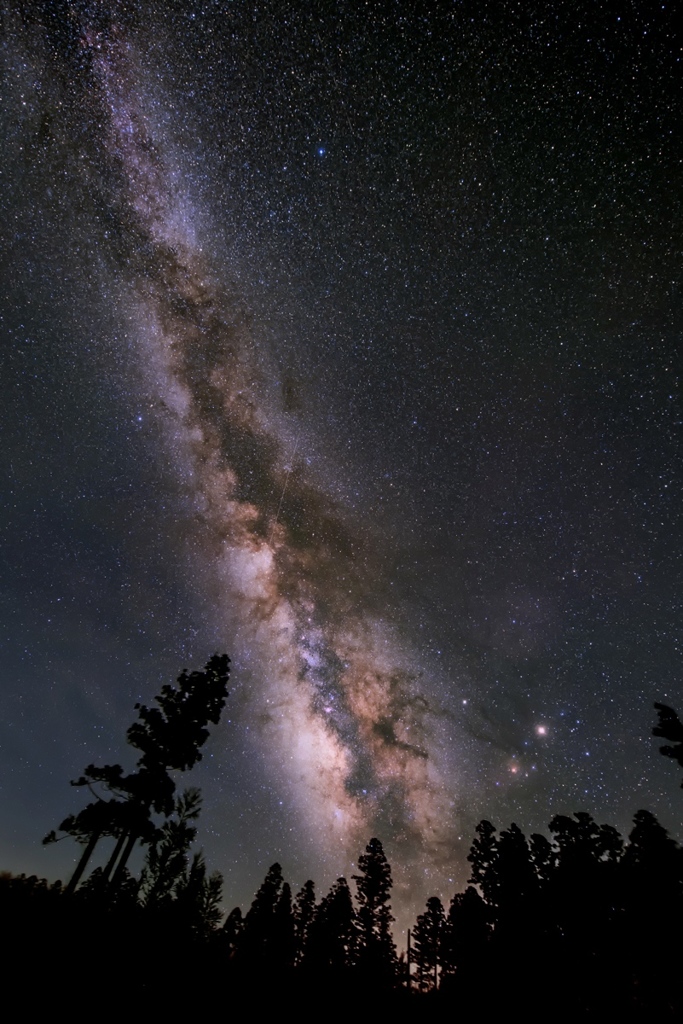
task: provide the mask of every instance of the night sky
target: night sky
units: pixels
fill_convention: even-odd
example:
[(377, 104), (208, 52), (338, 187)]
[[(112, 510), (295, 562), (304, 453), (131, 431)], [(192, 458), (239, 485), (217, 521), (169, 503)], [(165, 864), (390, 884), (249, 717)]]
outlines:
[(352, 866), (371, 835), (383, 840), (397, 883), (394, 903), (412, 911), (431, 893), (447, 898), (468, 879), (465, 855), (479, 818), (538, 832), (557, 814), (585, 810), (625, 831), (641, 806), (682, 839), (679, 776), (651, 736), (655, 699), (681, 709), (683, 413), (681, 399), (681, 42), (669, 4), (321, 2), (51, 3), (3, 4), (0, 187), (1, 645), (0, 868), (65, 877), (79, 852), (71, 839), (43, 850), (40, 838), (85, 801), (68, 783), (89, 763), (135, 762), (124, 731), (164, 683), (224, 650), (234, 661), (230, 699), (190, 782), (203, 788), (200, 839), (210, 866), (224, 872), (226, 906), (247, 902), (275, 859), (295, 887), (313, 876), (321, 891)]

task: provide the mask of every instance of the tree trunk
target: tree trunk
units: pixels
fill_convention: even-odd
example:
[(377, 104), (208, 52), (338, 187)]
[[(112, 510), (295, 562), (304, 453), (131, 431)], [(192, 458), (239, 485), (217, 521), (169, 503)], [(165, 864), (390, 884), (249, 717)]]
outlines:
[(107, 882), (115, 866), (117, 860), (120, 854), (127, 835), (126, 831), (123, 830), (117, 840), (112, 854), (104, 869), (102, 877), (103, 884)]
[(82, 854), (71, 878), (64, 892), (64, 895), (71, 895), (75, 890), (86, 868), (88, 862), (101, 835), (100, 830), (92, 834)]
[(138, 837), (137, 831), (133, 831), (127, 834), (127, 842), (122, 855), (118, 863), (110, 884), (111, 889), (115, 891), (122, 879), (127, 862), (131, 854)]

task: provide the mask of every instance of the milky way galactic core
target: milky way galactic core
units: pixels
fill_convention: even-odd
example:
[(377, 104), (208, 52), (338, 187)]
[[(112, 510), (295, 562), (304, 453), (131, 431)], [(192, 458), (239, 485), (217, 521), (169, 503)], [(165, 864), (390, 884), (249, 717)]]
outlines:
[(151, 125), (140, 90), (140, 53), (114, 26), (108, 34), (88, 33), (86, 38), (103, 101), (107, 154), (119, 174), (119, 216), (126, 251), (125, 268), (138, 304), (130, 311), (142, 352), (169, 415), (168, 423), (183, 471), (189, 477), (202, 527), (201, 571), (216, 577), (219, 616), (224, 614), (240, 650), (249, 651), (254, 706), (260, 705), (263, 722), (257, 742), (268, 744), (273, 767), (295, 796), (303, 825), (329, 854), (350, 859), (372, 833), (390, 828), (395, 841), (410, 846), (423, 867), (433, 867), (451, 853), (452, 809), (457, 775), (450, 773), (438, 729), (439, 707), (433, 710), (418, 684), (413, 654), (381, 612), (382, 574), (367, 537), (350, 527), (330, 496), (309, 475), (294, 450), (302, 436), (283, 436), (275, 415), (257, 400), (254, 386), (266, 359), (258, 350), (242, 308), (213, 275), (185, 203), (178, 169), (165, 163), (164, 141)]

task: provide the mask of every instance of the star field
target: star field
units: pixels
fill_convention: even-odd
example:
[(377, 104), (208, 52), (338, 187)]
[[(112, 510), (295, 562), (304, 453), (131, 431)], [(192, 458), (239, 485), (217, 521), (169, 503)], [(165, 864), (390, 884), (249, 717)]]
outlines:
[(133, 703), (220, 648), (232, 657), (235, 686), (195, 780), (206, 799), (199, 832), (210, 863), (225, 873), (227, 901), (245, 902), (275, 858), (298, 883), (345, 874), (370, 834), (382, 837), (406, 903), (464, 882), (473, 827), (480, 818), (541, 831), (554, 814), (585, 810), (627, 832), (634, 811), (645, 806), (680, 838), (677, 780), (650, 737), (655, 699), (681, 707), (681, 252), (680, 37), (667, 4), (438, 5), (215, 3), (162, 5), (39, 4), (7, 11), (3, 53), (2, 259), (3, 579), (2, 866), (51, 874), (68, 872), (74, 849), (39, 850), (38, 839), (74, 807), (67, 782), (88, 762), (120, 758)]

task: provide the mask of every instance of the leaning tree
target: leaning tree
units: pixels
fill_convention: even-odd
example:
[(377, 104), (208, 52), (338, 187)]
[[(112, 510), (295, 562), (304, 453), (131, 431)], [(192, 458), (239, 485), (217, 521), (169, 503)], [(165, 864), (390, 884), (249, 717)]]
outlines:
[[(102, 881), (109, 881), (114, 889), (122, 877), (136, 842), (151, 843), (158, 833), (153, 818), (154, 813), (168, 816), (175, 808), (175, 783), (169, 772), (190, 770), (201, 758), (201, 747), (209, 736), (208, 723), (217, 724), (228, 694), (229, 656), (217, 654), (211, 657), (202, 671), (181, 672), (176, 686), (165, 685), (155, 698), (156, 708), (137, 703), (138, 719), (127, 730), (127, 741), (141, 753), (136, 771), (126, 774), (120, 765), (88, 766), (81, 777), (71, 782), (73, 786), (86, 786), (96, 799), (76, 815), (69, 815), (58, 829), (83, 844), (85, 848), (65, 893), (74, 891), (100, 838), (114, 835), (117, 841), (113, 853), (104, 869)], [(53, 830), (42, 842), (55, 842), (58, 837)]]

